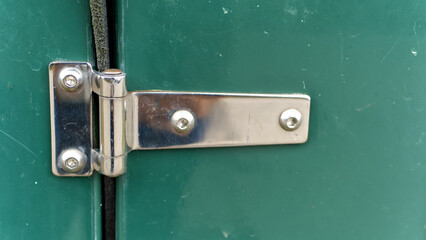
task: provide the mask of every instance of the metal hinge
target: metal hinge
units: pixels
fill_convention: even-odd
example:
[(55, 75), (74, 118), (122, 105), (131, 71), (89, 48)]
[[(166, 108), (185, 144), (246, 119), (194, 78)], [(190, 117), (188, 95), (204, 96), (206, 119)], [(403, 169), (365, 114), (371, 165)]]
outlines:
[[(127, 154), (133, 150), (243, 146), (250, 145), (294, 144), (307, 142), (308, 136), (310, 97), (303, 94), (254, 94), (148, 91), (127, 92), (125, 73), (115, 69), (110, 69), (100, 73), (95, 71), (88, 62), (52, 62), (49, 67), (52, 143), (52, 172), (58, 176), (90, 176), (94, 169), (107, 176), (119, 176), (125, 172)], [(92, 91), (99, 95), (99, 149), (93, 149), (93, 144)]]

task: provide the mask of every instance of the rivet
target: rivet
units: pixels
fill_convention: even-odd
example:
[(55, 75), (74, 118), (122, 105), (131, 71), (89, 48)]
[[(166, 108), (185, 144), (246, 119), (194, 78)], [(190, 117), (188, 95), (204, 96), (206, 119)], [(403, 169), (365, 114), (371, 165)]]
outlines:
[(294, 109), (289, 109), (287, 110), (286, 110), (280, 115), (279, 122), (282, 128), (288, 131), (292, 131), (297, 129), (301, 125), (302, 119), (302, 115), (298, 110)]
[(171, 124), (172, 128), (176, 133), (185, 134), (189, 133), (193, 128), (195, 124), (195, 119), (192, 113), (186, 110), (178, 110), (172, 115), (171, 120)]

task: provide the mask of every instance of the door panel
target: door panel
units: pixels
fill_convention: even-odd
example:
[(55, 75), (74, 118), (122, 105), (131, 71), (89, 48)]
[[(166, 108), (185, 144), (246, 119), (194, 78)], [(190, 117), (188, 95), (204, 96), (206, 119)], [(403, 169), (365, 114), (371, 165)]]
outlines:
[(289, 0), (249, 1), (197, 1), (119, 0), (117, 12), (117, 46), (119, 66), (128, 74), (128, 90), (150, 89), (225, 92), (291, 93), (306, 93), (312, 97), (309, 141), (305, 144), (298, 145), (205, 149), (144, 151), (129, 153), (128, 172), (118, 179), (117, 208), (118, 239), (337, 239), (425, 239), (426, 183), (425, 94), (426, 58), (422, 47), (425, 43), (426, 1), (293, 1)]
[(48, 64), (52, 61), (59, 60), (91, 61), (93, 53), (89, 4), (85, 1), (12, 1), (0, 1), (0, 67), (2, 74), (0, 82), (0, 152), (1, 156), (0, 181), (0, 239), (100, 239), (100, 184), (98, 175), (88, 178), (61, 178), (53, 175), (51, 169), (51, 155)]

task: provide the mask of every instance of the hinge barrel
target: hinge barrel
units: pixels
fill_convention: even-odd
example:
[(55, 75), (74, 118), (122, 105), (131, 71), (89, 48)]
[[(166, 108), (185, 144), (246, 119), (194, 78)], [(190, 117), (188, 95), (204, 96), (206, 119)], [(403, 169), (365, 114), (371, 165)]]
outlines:
[(100, 148), (99, 171), (103, 174), (110, 176), (117, 176), (125, 172), (125, 161), (128, 150), (126, 142), (126, 119), (125, 98), (115, 98), (99, 97), (99, 122)]
[(126, 141), (126, 105), (125, 96), (127, 95), (127, 91), (125, 81), (125, 74), (118, 70), (112, 69), (108, 69), (98, 75), (99, 89), (99, 118), (100, 154), (97, 160), (98, 171), (102, 174), (109, 176), (117, 176), (122, 174), (125, 172), (126, 160), (128, 149)]

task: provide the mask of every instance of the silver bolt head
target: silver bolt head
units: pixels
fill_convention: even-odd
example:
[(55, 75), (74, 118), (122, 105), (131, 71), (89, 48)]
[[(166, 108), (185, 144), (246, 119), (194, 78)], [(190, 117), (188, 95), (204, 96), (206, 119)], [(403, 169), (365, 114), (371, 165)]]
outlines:
[(82, 75), (80, 71), (74, 68), (64, 68), (59, 74), (59, 82), (61, 86), (65, 89), (69, 91), (73, 91), (77, 90), (80, 86), (82, 82)]
[(181, 134), (188, 134), (193, 128), (195, 124), (195, 119), (192, 113), (186, 110), (178, 110), (172, 115), (171, 120), (171, 125), (174, 132)]
[(79, 164), (78, 160), (72, 157), (67, 159), (66, 158), (65, 163), (67, 168), (70, 169), (76, 169), (79, 165)]
[(302, 120), (302, 115), (298, 110), (294, 109), (289, 109), (287, 110), (286, 110), (280, 115), (279, 122), (281, 126), (284, 130), (291, 131), (298, 129), (300, 127)]
[(73, 149), (68, 149), (61, 153), (59, 157), (59, 161), (63, 169), (67, 172), (72, 173), (77, 172), (83, 169), (87, 161), (87, 156), (81, 151), (77, 149), (71, 148)]
[(71, 75), (67, 75), (63, 80), (63, 82), (66, 87), (71, 89), (76, 87), (78, 83), (78, 81), (75, 76)]

